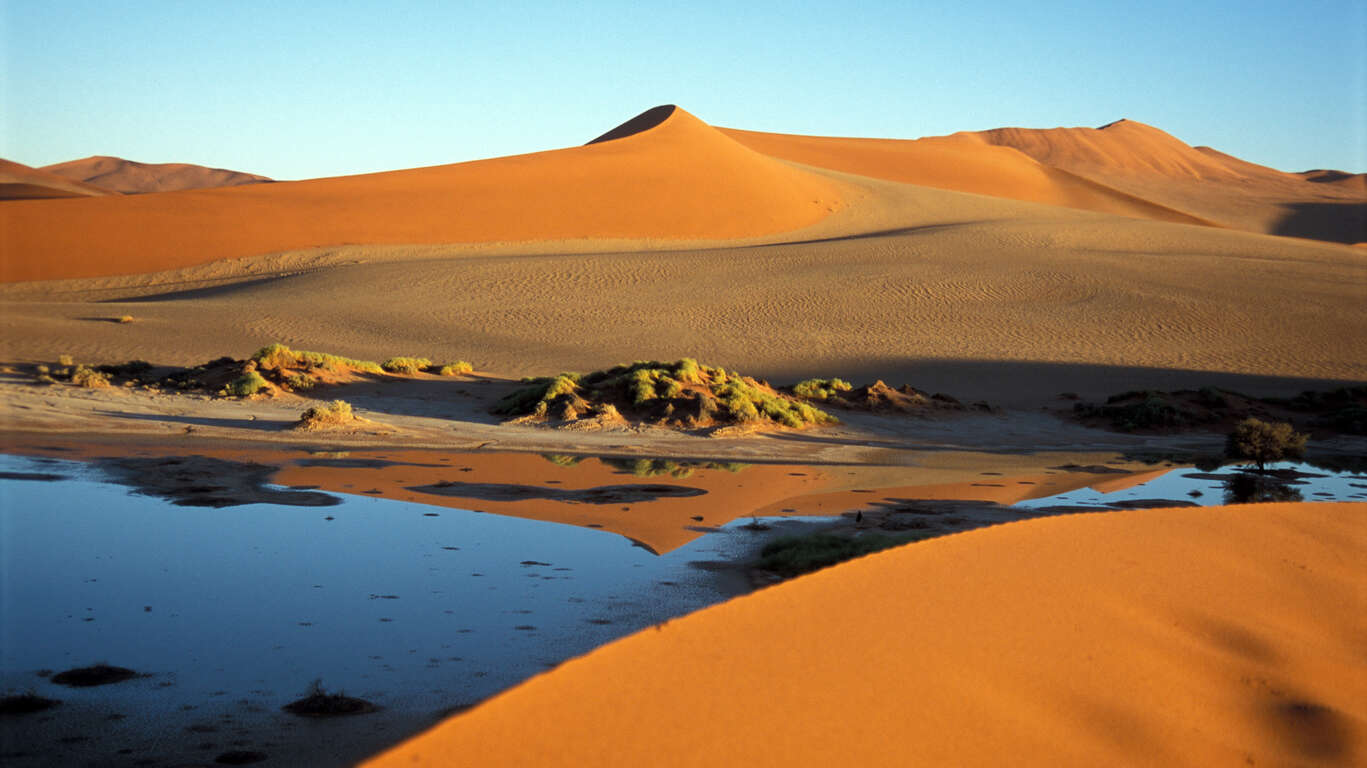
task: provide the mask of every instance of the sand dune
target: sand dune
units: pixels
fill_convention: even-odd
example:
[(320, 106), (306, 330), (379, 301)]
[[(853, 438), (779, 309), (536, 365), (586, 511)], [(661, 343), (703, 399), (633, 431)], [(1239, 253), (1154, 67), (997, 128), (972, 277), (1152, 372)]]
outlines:
[(358, 176), (85, 200), (27, 201), (0, 206), (0, 241), (5, 255), (0, 281), (50, 279), (147, 272), (286, 250), (353, 243), (450, 243), (598, 238), (732, 238), (793, 230), (814, 223), (842, 205), (843, 185), (749, 150), (682, 110), (673, 108), (664, 120), (651, 129), (621, 139), (561, 150), (444, 166)]
[(73, 180), (94, 184), (102, 188), (128, 194), (134, 194), (243, 185), (273, 181), (265, 176), (182, 163), (146, 164), (109, 156), (93, 156), (87, 158), (46, 166), (40, 170)]
[(372, 760), (372, 766), (446, 765), (475, 754), (486, 765), (832, 765), (1155, 765), (1357, 765), (1367, 754), (1367, 675), (1361, 647), (1367, 613), (1367, 504), (1268, 505), (1076, 515), (997, 526), (884, 552), (728, 602), (613, 643), (505, 693)]
[(1220, 160), (1201, 152), (1159, 129), (1136, 121), (1123, 119), (1097, 128), (1063, 128), (1045, 129), (1005, 128), (956, 134), (994, 145), (1015, 148), (1046, 165), (1076, 171), (1098, 169), (1111, 173), (1125, 173), (1173, 178), (1216, 180), (1238, 179), (1245, 176)]
[(762, 133), (732, 129), (721, 129), (725, 134), (762, 153), (810, 165), (866, 176), (925, 186), (1158, 220), (1200, 224), (1209, 223), (1198, 217), (1159, 205), (1039, 162), (1009, 147), (989, 147), (970, 137), (954, 136), (907, 140), (834, 138)]
[(0, 200), (13, 200), (102, 196), (114, 194), (112, 190), (107, 189), (79, 180), (74, 180), (43, 170), (6, 160), (0, 159)]
[(1060, 128), (1044, 130), (1013, 128), (958, 134), (994, 145), (1014, 148), (1047, 165), (1074, 173), (1093, 181), (1225, 226), (1256, 232), (1317, 239), (1350, 244), (1367, 240), (1367, 186), (1355, 176), (1336, 171), (1318, 172), (1312, 177), (1284, 172), (1251, 163), (1207, 147), (1191, 147), (1159, 129), (1133, 121), (1123, 120), (1098, 128)]
[[(1221, 385), (1254, 392), (1292, 394), (1299, 388), (1367, 379), (1367, 317), (1359, 310), (1367, 281), (1358, 249), (1211, 228), (1147, 221), (911, 186), (868, 182), (860, 199), (888, 206), (854, 205), (820, 226), (857, 227), (868, 234), (789, 244), (665, 252), (474, 254), (453, 249), (337, 248), (328, 261), (261, 260), (229, 284), (202, 288), (194, 269), (171, 277), (13, 286), (1, 291), (10, 359), (49, 361), (60, 351), (98, 362), (141, 358), (190, 365), (228, 353), (243, 355), (274, 341), (374, 360), (401, 353), (471, 360), (482, 369), (515, 376), (591, 370), (622, 361), (692, 357), (784, 382), (832, 374), (864, 383), (875, 378), (1002, 405), (1052, 399), (1068, 389), (1091, 397), (1142, 387)], [(141, 321), (127, 326), (88, 319), (128, 313)], [(222, 277), (212, 264), (202, 274)]]

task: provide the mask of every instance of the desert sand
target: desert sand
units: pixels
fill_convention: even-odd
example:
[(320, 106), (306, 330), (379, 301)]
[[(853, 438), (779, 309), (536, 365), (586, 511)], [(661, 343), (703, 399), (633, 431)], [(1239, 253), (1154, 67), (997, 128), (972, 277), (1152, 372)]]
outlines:
[(66, 178), (95, 185), (101, 188), (127, 194), (134, 194), (232, 186), (268, 182), (272, 179), (255, 174), (183, 163), (148, 164), (109, 156), (93, 156), (86, 158), (45, 166), (41, 170)]
[(1367, 674), (1360, 649), (1367, 606), (1367, 504), (1282, 504), (1078, 515), (997, 526), (880, 553), (717, 606), (611, 644), (497, 697), (369, 762), (374, 766), (448, 765), (478, 754), (480, 764), (595, 765), (1002, 765), (1354, 765), (1367, 749)]
[(73, 180), (63, 176), (10, 161), (0, 159), (0, 200), (41, 199), (98, 196), (113, 194), (112, 191), (78, 180)]
[[(1367, 382), (1367, 251), (1362, 248), (1363, 177), (1330, 171), (1290, 174), (1254, 165), (1128, 120), (1095, 129), (967, 133), (912, 141), (791, 136), (714, 128), (676, 106), (646, 112), (583, 146), (513, 157), (358, 176), (170, 191), (138, 189), (133, 166), (114, 169), (132, 195), (112, 194), (24, 166), (5, 172), (28, 198), (0, 202), (0, 430), (11, 450), (70, 445), (85, 457), (114, 446), (291, 464), (280, 481), (603, 528), (665, 553), (740, 515), (838, 514), (861, 508), (868, 485), (891, 497), (1008, 503), (1069, 488), (1122, 489), (1155, 473), (1130, 459), (1141, 452), (1218, 452), (1221, 435), (1116, 435), (1059, 419), (1075, 400), (1141, 388), (1226, 387), (1259, 396)], [(380, 765), (445, 764), (476, 754), (482, 764), (794, 763), (923, 764), (1352, 764), (1364, 755), (1364, 504), (1286, 505), (1134, 511), (1011, 523), (904, 547), (790, 582), (617, 642), (508, 692), (379, 758)], [(996, 408), (928, 417), (845, 413), (839, 426), (721, 438), (639, 426), (583, 431), (501, 423), (489, 408), (522, 377), (682, 356), (785, 384), (813, 376), (910, 385)], [(470, 376), (357, 380), (304, 395), (241, 399), (138, 389), (34, 386), (31, 366), (69, 354), (84, 363), (198, 364), (223, 355), (243, 358), (271, 342), (363, 359), (408, 355), (474, 362)], [(697, 461), (693, 476), (659, 482), (693, 487), (721, 509), (701, 512), (686, 497), (651, 500), (654, 518), (620, 505), (567, 505), (552, 500), (620, 483), (621, 467), (587, 464), (573, 483), (509, 499), (524, 477), (552, 480), (557, 464), (530, 453)], [(304, 407), (340, 396), (368, 421), (327, 435), (290, 431)], [(485, 485), (461, 486), (417, 449), (524, 451), (525, 457), (467, 458)], [(294, 462), (300, 456), (384, 447), (403, 470), (370, 476), (363, 465)], [(1334, 451), (1361, 454), (1360, 438), (1334, 437)], [(706, 463), (755, 463), (738, 473)], [(778, 463), (821, 467), (798, 475)]]
[[(637, 122), (620, 138), (545, 153), (386, 174), (107, 198), (9, 202), (0, 207), (6, 285), (0, 287), (8, 361), (49, 361), (62, 352), (100, 363), (140, 357), (167, 364), (190, 364), (276, 342), (377, 360), (398, 353), (468, 359), (484, 370), (515, 376), (593, 369), (632, 359), (691, 357), (780, 381), (836, 374), (862, 383), (876, 378), (1008, 405), (1040, 401), (1068, 390), (1096, 396), (1138, 387), (1224, 385), (1266, 394), (1367, 379), (1367, 275), (1359, 248), (1160, 220), (1171, 216), (1045, 166), (1015, 150), (961, 137), (944, 140), (965, 152), (976, 146), (980, 168), (1029, 171), (1017, 193), (1056, 203), (1084, 190), (1104, 213), (882, 180), (783, 161), (742, 145), (754, 137), (712, 128), (682, 110), (670, 108)], [(840, 139), (823, 152), (864, 173), (903, 150)], [(917, 150), (902, 167), (943, 178), (959, 165)], [(104, 320), (128, 314), (139, 322), (120, 326)]]
[(149, 272), (282, 251), (349, 244), (403, 244), (526, 241), (578, 238), (732, 238), (790, 230), (811, 224), (842, 205), (844, 185), (748, 150), (682, 110), (673, 108), (663, 121), (644, 132), (583, 147), (445, 166), (347, 177), (90, 200), (26, 201), (0, 207), (0, 246), (6, 254), (24, 254), (23, 259), (5, 257), (0, 281), (37, 280)]

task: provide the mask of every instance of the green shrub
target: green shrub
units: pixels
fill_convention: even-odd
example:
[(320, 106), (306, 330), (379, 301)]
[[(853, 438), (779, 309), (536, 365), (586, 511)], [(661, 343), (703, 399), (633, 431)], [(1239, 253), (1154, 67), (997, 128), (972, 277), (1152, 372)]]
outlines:
[(830, 379), (813, 378), (804, 380), (794, 386), (794, 394), (800, 397), (816, 400), (827, 400), (838, 392), (852, 390), (852, 385), (848, 382), (838, 378)]
[(464, 360), (454, 362), (441, 365), (436, 372), (442, 376), (454, 376), (472, 373), (474, 369), (472, 365)]
[(303, 372), (289, 376), (285, 379), (285, 383), (291, 390), (300, 391), (307, 391), (313, 389), (318, 383), (318, 379), (306, 372)]
[(392, 357), (381, 363), (381, 368), (386, 372), (392, 373), (413, 374), (417, 373), (432, 366), (432, 360), (425, 358), (403, 357)]
[(269, 387), (268, 381), (256, 371), (249, 371), (228, 384), (225, 391), (229, 396), (244, 397), (253, 395), (260, 391)]
[(1265, 469), (1267, 463), (1292, 458), (1303, 457), (1308, 435), (1295, 432), (1290, 423), (1268, 423), (1255, 418), (1249, 418), (1240, 422), (1227, 437), (1225, 452), (1227, 457), (1256, 463), (1260, 471)]
[(323, 368), (329, 370), (338, 370), (345, 367), (376, 374), (384, 372), (379, 363), (348, 358), (324, 353), (294, 350), (280, 343), (276, 343), (258, 350), (251, 359), (263, 368), (272, 369), (303, 365)]

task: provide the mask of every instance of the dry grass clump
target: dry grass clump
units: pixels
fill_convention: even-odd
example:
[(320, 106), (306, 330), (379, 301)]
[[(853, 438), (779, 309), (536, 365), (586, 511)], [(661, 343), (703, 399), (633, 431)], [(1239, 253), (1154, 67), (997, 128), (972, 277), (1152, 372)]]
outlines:
[(826, 400), (838, 393), (850, 391), (853, 387), (850, 383), (838, 378), (827, 379), (814, 378), (804, 380), (795, 385), (793, 389), (795, 396), (815, 400)]
[(474, 369), (472, 365), (468, 362), (461, 360), (442, 365), (436, 368), (438, 375), (445, 376), (457, 376), (472, 373)]
[(291, 349), (284, 344), (276, 343), (258, 350), (251, 359), (262, 369), (280, 369), (298, 367), (315, 367), (333, 371), (348, 368), (370, 373), (380, 374), (384, 370), (379, 363), (343, 357), (329, 354)]
[(348, 402), (341, 400), (334, 400), (327, 404), (308, 408), (302, 415), (295, 428), (303, 430), (314, 430), (335, 428), (352, 425), (365, 421), (354, 415), (352, 407)]
[(71, 382), (75, 385), (90, 389), (104, 388), (110, 386), (109, 376), (98, 370), (84, 365), (78, 365), (71, 374)]
[(433, 366), (432, 360), (426, 358), (404, 357), (392, 357), (381, 363), (381, 368), (386, 372), (393, 373), (414, 374)]
[(124, 315), (117, 318), (116, 322), (120, 324), (130, 324), (134, 322), (135, 318), (131, 315)]
[(612, 406), (638, 420), (670, 426), (693, 427), (766, 421), (793, 428), (837, 422), (834, 417), (808, 404), (779, 393), (764, 382), (716, 367), (701, 365), (695, 360), (686, 358), (673, 363), (643, 361), (586, 374), (562, 373), (553, 377), (523, 379), (526, 385), (505, 397), (496, 408), (497, 413), (570, 421)]

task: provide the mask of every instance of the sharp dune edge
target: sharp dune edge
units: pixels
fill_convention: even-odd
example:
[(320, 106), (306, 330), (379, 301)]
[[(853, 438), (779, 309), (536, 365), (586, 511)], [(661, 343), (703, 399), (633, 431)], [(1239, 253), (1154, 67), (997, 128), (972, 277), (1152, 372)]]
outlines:
[(996, 526), (880, 553), (725, 603), (608, 645), (507, 692), (370, 761), (367, 766), (474, 765), (1025, 765), (1058, 766), (1360, 765), (1367, 756), (1367, 670), (1362, 659), (1367, 632), (1367, 504), (1267, 504), (1263, 505), (1077, 515)]
[(66, 178), (95, 185), (101, 188), (127, 194), (134, 194), (234, 186), (272, 181), (267, 177), (235, 171), (181, 163), (147, 164), (109, 156), (94, 156), (87, 158), (46, 166), (40, 170)]
[(617, 140), (535, 154), (378, 174), (87, 200), (19, 201), (0, 206), (0, 244), (5, 255), (0, 281), (72, 278), (169, 270), (226, 259), (348, 243), (401, 244), (552, 240), (582, 238), (734, 238), (788, 231), (810, 225), (843, 205), (844, 185), (751, 151), (680, 109), (674, 108), (655, 127)]

